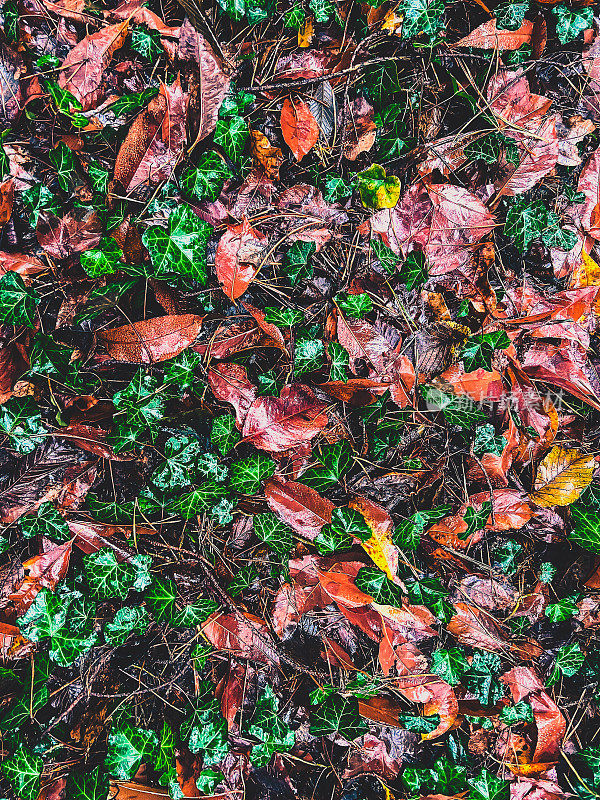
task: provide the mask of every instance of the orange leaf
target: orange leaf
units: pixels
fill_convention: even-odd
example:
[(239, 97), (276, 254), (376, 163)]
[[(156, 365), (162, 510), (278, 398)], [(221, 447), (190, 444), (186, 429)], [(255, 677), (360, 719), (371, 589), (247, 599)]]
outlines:
[(263, 250), (266, 237), (251, 226), (244, 216), (242, 223), (229, 227), (220, 239), (217, 249), (215, 260), (217, 276), (227, 297), (233, 301), (244, 293), (255, 276), (257, 269), (258, 256)]
[(299, 162), (317, 142), (320, 130), (318, 124), (306, 103), (299, 101), (293, 102), (287, 97), (281, 110), (281, 126), (284, 140)]
[(203, 317), (191, 314), (158, 317), (99, 332), (98, 339), (106, 348), (110, 356), (117, 360), (134, 363), (151, 364), (169, 359), (177, 355), (190, 346), (199, 333)]
[(476, 28), (468, 35), (457, 42), (454, 47), (475, 47), (481, 49), (518, 50), (522, 45), (531, 43), (534, 23), (526, 19), (519, 29), (514, 31), (504, 30), (498, 30), (496, 26), (496, 20), (492, 19)]
[(361, 543), (364, 549), (378, 567), (392, 580), (396, 578), (398, 566), (398, 550), (392, 541), (393, 522), (388, 512), (381, 506), (363, 497), (356, 497), (349, 503), (350, 507), (358, 511), (364, 518), (372, 532), (371, 538)]

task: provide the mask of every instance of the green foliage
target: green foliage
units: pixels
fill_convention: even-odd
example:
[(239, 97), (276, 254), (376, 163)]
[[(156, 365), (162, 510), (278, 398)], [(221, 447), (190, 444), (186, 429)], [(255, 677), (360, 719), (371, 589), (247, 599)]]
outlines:
[(358, 700), (354, 697), (346, 698), (336, 694), (332, 694), (319, 705), (311, 710), (310, 733), (314, 736), (325, 736), (335, 734), (351, 742), (368, 731), (368, 725), (360, 716), (358, 708)]
[(217, 122), (216, 129), (214, 135), (214, 141), (216, 145), (220, 146), (228, 157), (234, 162), (239, 161), (246, 145), (249, 133), (247, 124), (243, 117), (239, 116), (233, 116), (224, 120), (220, 118)]
[(347, 316), (357, 319), (363, 318), (373, 310), (373, 304), (369, 295), (364, 293), (345, 295), (339, 293), (336, 297), (337, 304), (342, 312)]
[(146, 374), (140, 369), (135, 375), (127, 387), (113, 396), (113, 403), (117, 409), (116, 418), (117, 426), (111, 437), (115, 450), (131, 449), (146, 432), (152, 440), (158, 435), (159, 423), (163, 416), (165, 405), (165, 397), (159, 393), (158, 382), (156, 378)]
[(579, 610), (577, 604), (578, 596), (569, 596), (562, 599), (556, 603), (552, 603), (547, 605), (544, 612), (546, 617), (555, 622), (560, 622), (571, 618), (577, 614)]
[(533, 710), (530, 704), (525, 701), (520, 701), (511, 706), (506, 706), (502, 708), (499, 718), (501, 721), (508, 725), (514, 725), (523, 722), (533, 722), (534, 720)]
[(219, 450), (222, 455), (226, 455), (240, 440), (241, 436), (236, 427), (236, 421), (234, 415), (224, 415), (213, 419), (211, 438), (211, 442), (214, 447)]
[(123, 256), (123, 252), (119, 247), (115, 239), (111, 237), (103, 237), (100, 242), (98, 247), (82, 252), (80, 256), (81, 264), (83, 268), (89, 277), (96, 278), (108, 274), (112, 274), (118, 270)]
[(162, 53), (162, 49), (160, 41), (160, 35), (158, 31), (147, 30), (137, 26), (131, 30), (131, 47), (144, 58), (151, 62), (155, 62)]
[(387, 176), (386, 171), (381, 165), (373, 164), (367, 169), (357, 174), (357, 184), (362, 202), (366, 208), (373, 209), (391, 208), (395, 206), (400, 196), (401, 187), (400, 180), (395, 176)]
[(461, 533), (457, 533), (458, 537), (464, 540), (470, 535), (480, 530), (484, 529), (489, 519), (492, 508), (490, 501), (485, 501), (479, 510), (470, 506), (465, 510), (464, 519), (467, 524), (467, 529)]
[(185, 433), (181, 433), (169, 438), (166, 442), (164, 448), (165, 461), (156, 468), (152, 474), (151, 479), (155, 486), (164, 491), (173, 491), (179, 488), (187, 486), (192, 482), (196, 471), (196, 464), (201, 454), (201, 448), (199, 440), (195, 437)]
[(304, 314), (301, 310), (289, 308), (285, 308), (281, 309), (267, 306), (264, 310), (266, 322), (274, 324), (281, 327), (291, 327), (302, 322), (304, 318)]
[(526, 14), (529, 8), (529, 0), (513, 2), (512, 0), (504, 0), (495, 8), (496, 26), (499, 30), (516, 30), (520, 28), (523, 23)]
[(25, 208), (30, 215), (30, 222), (33, 226), (37, 225), (39, 214), (43, 211), (57, 214), (60, 210), (60, 203), (57, 197), (46, 187), (43, 184), (39, 183), (23, 191), (21, 197)]
[(419, 511), (414, 514), (408, 519), (401, 522), (394, 532), (393, 541), (400, 549), (412, 551), (416, 549), (420, 542), (421, 537), (426, 527), (430, 525), (434, 520), (441, 519), (450, 509), (446, 507), (436, 509)]
[(300, 375), (320, 368), (323, 362), (324, 352), (324, 345), (322, 339), (308, 338), (297, 339), (294, 354), (294, 375)]
[(27, 288), (21, 276), (13, 271), (7, 271), (0, 279), (0, 321), (14, 325), (24, 325), (33, 329), (36, 309), (40, 299), (36, 292)]
[(331, 361), (330, 366), (330, 374), (329, 379), (332, 381), (341, 381), (346, 382), (348, 379), (349, 357), (348, 352), (338, 342), (329, 342), (327, 346), (327, 351)]
[(4, 760), (1, 766), (3, 775), (9, 782), (14, 792), (22, 800), (37, 800), (40, 789), (40, 780), (43, 767), (42, 759), (26, 749), (22, 743), (18, 747), (14, 755)]
[(569, 535), (570, 540), (585, 549), (594, 553), (600, 553), (600, 524), (598, 520), (598, 516), (595, 510), (586, 508), (584, 504), (576, 504), (571, 507), (571, 516), (573, 527)]
[(238, 461), (234, 463), (231, 469), (231, 485), (235, 491), (245, 495), (251, 495), (255, 494), (260, 490), (262, 482), (273, 475), (275, 468), (275, 463), (270, 457), (263, 453), (257, 452), (246, 458)]
[(19, 521), (24, 538), (31, 538), (35, 536), (44, 536), (62, 542), (66, 541), (70, 536), (68, 524), (65, 519), (51, 502), (44, 502), (39, 507), (36, 514), (32, 514), (21, 517)]
[(46, 440), (46, 431), (41, 420), (41, 414), (38, 407), (30, 397), (17, 398), (13, 397), (0, 407), (0, 431), (9, 437), (11, 445), (17, 453), (24, 454), (31, 452)]
[(567, 677), (571, 677), (577, 673), (583, 665), (585, 660), (585, 655), (578, 641), (563, 645), (558, 651), (551, 674), (547, 682), (547, 686), (551, 686), (557, 683), (561, 676)]
[(266, 766), (275, 752), (287, 752), (295, 745), (295, 734), (289, 727), (282, 717), (279, 707), (279, 702), (271, 687), (267, 685), (257, 703), (248, 731), (250, 735), (258, 739), (259, 743), (254, 745), (251, 754), (251, 762), (256, 767)]
[(506, 575), (513, 575), (517, 568), (516, 559), (522, 551), (523, 547), (513, 539), (509, 539), (497, 545), (494, 549), (494, 561)]
[(123, 95), (116, 100), (108, 107), (115, 117), (127, 116), (136, 112), (141, 108), (147, 105), (158, 93), (158, 87), (150, 87), (138, 93), (132, 93)]
[(471, 797), (475, 800), (507, 800), (510, 796), (510, 783), (506, 780), (501, 779), (484, 769), (478, 775), (468, 781), (471, 788)]
[(36, 642), (50, 638), (50, 658), (56, 663), (62, 666), (69, 666), (81, 655), (89, 650), (97, 642), (97, 636), (93, 629), (95, 607), (88, 602), (79, 591), (72, 591), (64, 587), (54, 593), (43, 587), (36, 596), (34, 602), (19, 620), (19, 626), (24, 636)]
[(431, 670), (445, 681), (452, 686), (457, 685), (469, 667), (469, 664), (462, 649), (457, 647), (453, 647), (448, 649), (444, 648), (437, 650), (432, 653), (432, 657)]
[(471, 428), (477, 423), (485, 421), (485, 415), (467, 395), (457, 396), (451, 396), (432, 386), (422, 386), (422, 392), (429, 409), (432, 411), (442, 411), (447, 423), (457, 425), (466, 428)]
[(593, 7), (573, 8), (561, 2), (550, 10), (557, 17), (556, 30), (556, 34), (560, 42), (564, 44), (576, 38), (585, 30), (592, 27), (593, 21)]
[(125, 724), (110, 732), (108, 739), (108, 750), (105, 762), (106, 769), (109, 774), (118, 780), (125, 781), (131, 780), (139, 768), (142, 762), (153, 758), (158, 742), (158, 736), (152, 731)]
[(497, 677), (501, 670), (501, 661), (497, 654), (486, 651), (476, 650), (471, 665), (462, 675), (461, 684), (478, 699), (481, 704), (485, 706), (493, 705), (503, 696), (503, 689)]
[(169, 217), (167, 228), (155, 225), (145, 230), (142, 240), (149, 252), (156, 278), (171, 279), (177, 277), (192, 278), (204, 286), (207, 277), (206, 246), (213, 230), (212, 226), (200, 219), (186, 203), (179, 205)]
[(137, 555), (132, 558), (130, 563), (117, 561), (114, 551), (110, 548), (103, 548), (84, 557), (84, 566), (87, 580), (93, 595), (100, 600), (116, 597), (125, 600), (130, 590), (141, 591), (150, 584), (149, 568), (151, 563), (151, 556)]
[(348, 549), (352, 544), (354, 536), (362, 541), (366, 541), (372, 536), (372, 532), (362, 515), (354, 509), (346, 507), (340, 507), (333, 510), (331, 523), (324, 525), (321, 531), (315, 539), (315, 544), (320, 553), (325, 554), (340, 549)]
[(399, 714), (398, 717), (400, 724), (405, 729), (415, 733), (424, 734), (430, 733), (437, 728), (440, 722), (440, 716), (436, 714), (425, 716), (416, 716), (409, 714)]
[(164, 362), (164, 382), (171, 385), (178, 391), (178, 395), (191, 388), (195, 382), (196, 378), (195, 372), (201, 362), (201, 356), (190, 348), (188, 348), (174, 358)]
[(106, 800), (109, 793), (110, 784), (108, 776), (101, 766), (97, 766), (92, 770), (85, 770), (70, 772), (67, 779), (67, 797), (71, 800)]
[(483, 424), (476, 427), (473, 443), (473, 453), (478, 456), (488, 453), (500, 456), (504, 450), (507, 442), (504, 436), (496, 436), (494, 426), (490, 424)]
[(220, 714), (217, 701), (213, 700), (206, 708), (199, 709), (195, 714), (189, 726), (189, 736), (188, 747), (194, 753), (203, 753), (203, 768), (218, 764), (227, 754), (229, 749), (227, 738), (227, 724)]
[(50, 151), (49, 155), (49, 159), (51, 163), (55, 168), (57, 172), (58, 184), (63, 191), (69, 191), (74, 183), (75, 169), (75, 159), (72, 151), (65, 143), (61, 141), (56, 148)]
[[(470, 143), (464, 149), (465, 155), (470, 159), (477, 160), (481, 160), (485, 163), (491, 165), (499, 163), (504, 155), (508, 162), (516, 166), (520, 163), (520, 153), (515, 141), (499, 131), (493, 131)], [(505, 5), (510, 9), (517, 9), (525, 4), (512, 2)], [(510, 20), (510, 14), (505, 14), (504, 18), (507, 24)]]
[(104, 636), (107, 642), (113, 646), (118, 646), (124, 643), (132, 633), (143, 634), (146, 630), (150, 622), (148, 613), (143, 606), (125, 606), (118, 610), (112, 622), (107, 623), (104, 628)]
[(164, 622), (171, 623), (176, 616), (178, 596), (176, 585), (172, 580), (159, 577), (155, 577), (150, 587), (145, 593), (144, 598), (154, 617), (157, 622)]
[(309, 263), (311, 257), (316, 251), (316, 246), (314, 242), (307, 242), (299, 240), (293, 242), (285, 254), (284, 265), (285, 272), (293, 286), (313, 276), (313, 266)]
[(182, 177), (182, 187), (187, 194), (201, 200), (216, 201), (222, 190), (224, 184), (232, 175), (222, 158), (216, 152), (211, 150), (202, 154), (197, 166), (189, 168)]
[(482, 368), (488, 371), (492, 370), (492, 359), (496, 350), (505, 350), (510, 344), (510, 340), (504, 331), (497, 331), (491, 333), (474, 335), (470, 337), (467, 343), (464, 347), (461, 356), (463, 361), (465, 372), (472, 372), (478, 368)]
[(427, 37), (432, 42), (443, 27), (444, 3), (440, 0), (405, 0), (401, 0), (396, 13), (404, 15), (401, 36), (405, 39), (423, 35)]
[(411, 251), (406, 258), (398, 270), (400, 280), (405, 284), (407, 289), (411, 290), (418, 287), (427, 281), (428, 274), (425, 256), (421, 251)]
[(376, 257), (385, 271), (389, 273), (390, 275), (394, 273), (401, 259), (398, 255), (380, 240), (376, 239), (372, 239), (370, 243), (373, 251)]
[(428, 768), (407, 766), (404, 770), (401, 777), (403, 783), (412, 795), (419, 794), (429, 794), (438, 793), (451, 796), (464, 791), (466, 787), (466, 767), (451, 763), (445, 755), (435, 761), (432, 768)]
[(261, 514), (257, 514), (253, 518), (254, 529), (257, 536), (274, 551), (280, 553), (285, 554), (289, 553), (293, 544), (293, 534), (291, 529), (277, 518), (274, 513), (269, 512)]
[(300, 481), (319, 492), (324, 492), (340, 481), (350, 468), (353, 458), (351, 447), (346, 439), (332, 444), (326, 444), (321, 446), (317, 457), (320, 463), (308, 468), (300, 477)]
[(514, 239), (516, 247), (522, 252), (526, 252), (533, 241), (541, 239), (546, 246), (569, 250), (575, 246), (577, 239), (575, 232), (560, 227), (560, 219), (556, 213), (547, 209), (542, 200), (529, 201), (522, 198), (514, 198), (507, 211), (504, 232), (506, 236)]
[(418, 579), (406, 579), (405, 582), (409, 595), (409, 601), (413, 604), (420, 605), (424, 605), (442, 622), (447, 624), (455, 612), (454, 606), (447, 600), (449, 593), (442, 585), (439, 579), (434, 577), (422, 577)]
[(401, 590), (396, 584), (392, 583), (382, 570), (372, 567), (362, 567), (359, 571), (355, 579), (355, 585), (362, 591), (372, 596), (376, 602), (382, 605), (387, 605), (401, 607), (403, 598)]

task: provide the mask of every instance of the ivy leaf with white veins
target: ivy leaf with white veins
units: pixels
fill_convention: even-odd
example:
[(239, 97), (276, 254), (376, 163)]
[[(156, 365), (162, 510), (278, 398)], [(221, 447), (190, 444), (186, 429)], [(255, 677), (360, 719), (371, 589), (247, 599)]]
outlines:
[(234, 463), (231, 468), (230, 482), (233, 489), (243, 495), (254, 495), (260, 490), (262, 482), (273, 475), (275, 468), (275, 462), (267, 455), (259, 452)]
[(497, 777), (484, 769), (478, 775), (467, 781), (471, 787), (471, 794), (472, 800), (508, 800), (510, 793), (510, 783), (506, 780)]
[(449, 684), (453, 686), (457, 685), (468, 668), (469, 664), (463, 651), (456, 647), (447, 649), (443, 648), (432, 652), (432, 659), (431, 670)]
[(63, 191), (69, 191), (74, 183), (75, 163), (73, 152), (63, 141), (60, 141), (56, 148), (50, 151), (49, 156), (50, 161), (57, 171), (58, 183), (60, 187)]
[(134, 585), (136, 575), (134, 569), (125, 562), (118, 562), (112, 549), (106, 547), (84, 557), (84, 567), (88, 583), (93, 594), (101, 600), (116, 597), (124, 600)]
[(220, 118), (217, 122), (214, 137), (215, 144), (221, 147), (229, 158), (235, 162), (239, 161), (246, 144), (249, 134), (248, 126), (243, 117), (236, 115), (224, 120)]
[(149, 614), (143, 606), (125, 606), (118, 610), (112, 622), (107, 623), (104, 628), (104, 636), (109, 645), (116, 646), (123, 644), (132, 633), (143, 634), (146, 630), (150, 622)]
[(158, 744), (158, 736), (152, 731), (126, 725), (110, 733), (108, 739), (108, 751), (105, 761), (107, 772), (118, 780), (125, 781), (131, 780), (139, 768), (142, 762), (152, 758)]
[(1, 766), (3, 775), (7, 779), (15, 793), (22, 800), (37, 800), (40, 789), (40, 780), (43, 768), (43, 760), (25, 748), (23, 744), (19, 745), (14, 755), (4, 760)]
[(330, 381), (340, 381), (347, 382), (348, 378), (349, 360), (349, 354), (343, 346), (336, 342), (329, 342), (327, 345), (327, 352), (330, 358)]
[(211, 435), (211, 442), (215, 448), (217, 448), (224, 457), (240, 440), (241, 436), (236, 427), (236, 421), (233, 415), (228, 414), (218, 417), (213, 420)]
[(561, 647), (556, 656), (554, 666), (546, 685), (550, 687), (557, 683), (561, 675), (567, 677), (571, 677), (579, 671), (585, 662), (585, 654), (582, 650), (579, 642), (572, 642)]
[(27, 396), (22, 398), (14, 397), (9, 400), (0, 407), (0, 431), (9, 437), (11, 445), (18, 453), (23, 454), (29, 453), (34, 450), (47, 439), (46, 430), (42, 422), (40, 410), (32, 398)]
[(181, 180), (182, 187), (187, 194), (195, 197), (199, 200), (216, 201), (222, 191), (225, 181), (233, 176), (223, 160), (216, 152), (211, 150), (202, 155), (197, 166), (189, 168), (184, 174)]
[(152, 226), (144, 232), (142, 240), (150, 255), (156, 277), (161, 279), (179, 277), (191, 278), (204, 285), (207, 279), (206, 244), (213, 231), (213, 227), (198, 217), (186, 203), (179, 205), (169, 217), (167, 230), (160, 226)]
[(259, 744), (253, 746), (250, 758), (252, 763), (255, 767), (266, 766), (275, 752), (286, 752), (292, 749), (295, 743), (295, 734), (282, 718), (279, 708), (279, 701), (271, 687), (267, 685), (257, 703), (251, 724), (248, 730), (251, 736), (258, 738)]
[(80, 254), (81, 265), (89, 277), (95, 278), (116, 272), (122, 264), (123, 252), (113, 237), (108, 236), (102, 238), (97, 248), (90, 249), (85, 251)]
[(299, 375), (319, 369), (322, 366), (324, 353), (324, 345), (322, 339), (309, 338), (302, 338), (296, 342), (294, 354), (294, 375)]
[(351, 741), (368, 732), (368, 725), (360, 716), (358, 708), (358, 701), (355, 697), (345, 698), (336, 693), (327, 698), (318, 706), (311, 711), (310, 733), (314, 736), (325, 736), (333, 734), (338, 735), (349, 741)]
[(253, 518), (254, 529), (257, 536), (274, 551), (285, 555), (290, 551), (293, 544), (293, 532), (289, 527), (279, 520), (277, 516), (271, 512), (261, 514), (257, 514)]
[(157, 467), (151, 475), (151, 479), (155, 486), (164, 491), (172, 491), (182, 487), (189, 486), (194, 477), (196, 463), (201, 454), (201, 448), (199, 440), (195, 437), (183, 433), (171, 437), (166, 441), (164, 449), (165, 461)]
[(32, 290), (27, 288), (20, 274), (14, 271), (7, 271), (0, 279), (0, 321), (17, 326), (22, 324), (33, 329), (36, 309), (41, 298)]
[(373, 310), (373, 304), (370, 296), (364, 292), (357, 294), (352, 294), (344, 296), (344, 294), (338, 294), (335, 299), (337, 304), (342, 312), (347, 316), (357, 319), (362, 318)]
[(97, 766), (92, 770), (78, 770), (70, 772), (67, 779), (67, 797), (71, 800), (106, 800), (109, 794), (110, 788), (110, 782), (107, 774), (101, 766)]
[(300, 476), (299, 481), (319, 492), (325, 491), (338, 482), (349, 469), (353, 459), (352, 451), (348, 442), (344, 440), (330, 445), (322, 445), (317, 456), (320, 464), (309, 468)]
[(355, 579), (355, 584), (360, 590), (373, 597), (376, 603), (380, 605), (387, 605), (397, 607), (401, 607), (403, 600), (402, 592), (399, 587), (392, 583), (383, 571), (377, 568), (371, 567), (362, 567), (359, 571)]
[(177, 612), (177, 606), (178, 596), (177, 589), (173, 581), (165, 578), (155, 577), (154, 581), (146, 593), (144, 598), (157, 622), (172, 622)]
[(56, 508), (53, 504), (47, 501), (40, 505), (35, 515), (31, 514), (21, 517), (19, 521), (24, 538), (31, 538), (35, 536), (44, 536), (62, 542), (67, 541), (70, 537), (69, 527), (65, 519)]

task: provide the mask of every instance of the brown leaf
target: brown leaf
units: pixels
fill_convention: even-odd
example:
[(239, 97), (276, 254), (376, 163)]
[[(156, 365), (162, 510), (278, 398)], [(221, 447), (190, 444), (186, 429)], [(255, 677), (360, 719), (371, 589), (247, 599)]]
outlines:
[(474, 47), (479, 49), (518, 50), (523, 44), (530, 44), (534, 25), (531, 21), (525, 20), (519, 29), (513, 31), (497, 29), (495, 18), (484, 23), (456, 43), (453, 47)]
[(133, 122), (118, 152), (114, 170), (114, 178), (126, 191), (130, 192), (143, 185), (157, 183), (170, 178), (183, 150), (186, 140), (186, 117), (188, 97), (182, 90), (179, 77), (169, 86), (161, 83), (158, 95), (149, 102), (148, 106)]
[(30, 283), (29, 277), (36, 275), (49, 269), (42, 261), (30, 255), (15, 253), (0, 252), (0, 276), (9, 271), (13, 271), (19, 273), (26, 284)]
[(217, 276), (227, 297), (233, 301), (244, 293), (255, 276), (260, 263), (260, 256), (264, 250), (266, 237), (252, 227), (245, 217), (240, 224), (231, 226), (221, 237), (217, 249), (215, 260)]
[(331, 523), (331, 515), (335, 505), (306, 485), (287, 480), (283, 478), (275, 477), (265, 483), (264, 491), (270, 508), (278, 517), (300, 535), (311, 540), (315, 538), (321, 530), (324, 524)]
[(249, 144), (249, 152), (253, 159), (255, 166), (260, 169), (269, 180), (275, 181), (279, 180), (279, 168), (284, 159), (281, 149), (272, 146), (270, 141), (261, 131), (250, 129)]
[(505, 133), (518, 142), (520, 156), (520, 161), (508, 177), (497, 182), (499, 190), (498, 195), (512, 196), (524, 193), (533, 187), (544, 177), (554, 169), (559, 160), (560, 145), (556, 129), (556, 119), (552, 117), (543, 121), (540, 125), (533, 128), (534, 137), (511, 129), (506, 129)]
[(328, 424), (328, 416), (323, 413), (326, 407), (325, 403), (318, 401), (311, 389), (303, 384), (294, 384), (284, 386), (279, 397), (260, 397), (255, 400), (249, 409), (245, 419), (242, 431), (243, 440), (251, 442), (257, 448), (276, 453), (284, 451), (303, 443), (310, 442)]
[(105, 346), (110, 356), (120, 361), (142, 364), (150, 364), (160, 362), (174, 357), (190, 346), (197, 337), (202, 325), (202, 316), (190, 314), (158, 317), (107, 330), (99, 331), (97, 335), (98, 341)]
[(230, 79), (221, 60), (215, 53), (204, 37), (193, 27), (190, 21), (186, 18), (181, 26), (179, 34), (178, 57), (181, 61), (190, 62), (196, 66), (196, 79), (191, 92), (190, 107), (197, 115), (194, 123), (197, 128), (195, 132), (195, 143), (199, 142), (214, 132), (216, 126), (219, 109), (229, 89)]
[(287, 97), (283, 104), (280, 121), (283, 137), (286, 143), (299, 162), (313, 147), (317, 143), (319, 136), (319, 127), (307, 104), (300, 100), (293, 102)]
[(229, 403), (235, 407), (237, 426), (241, 430), (248, 411), (257, 396), (256, 387), (248, 380), (245, 368), (236, 364), (219, 364), (209, 369), (208, 382), (213, 393), (217, 399)]
[(32, 557), (23, 563), (23, 568), (25, 576), (19, 586), (9, 595), (9, 599), (16, 607), (18, 616), (21, 616), (34, 601), (41, 588), (47, 588), (53, 591), (57, 585), (67, 574), (72, 546), (71, 541), (54, 548), (46, 553)]
[(74, 544), (86, 554), (90, 554), (102, 548), (107, 548), (113, 551), (118, 562), (131, 562), (137, 554), (134, 550), (114, 539), (115, 535), (130, 539), (135, 532), (135, 536), (151, 536), (156, 535), (156, 531), (151, 527), (136, 525), (138, 526), (119, 525), (99, 522), (91, 520), (79, 519), (68, 519), (67, 523), (71, 534), (74, 538)]
[(58, 80), (61, 87), (71, 92), (82, 105), (84, 111), (94, 108), (100, 98), (100, 87), (104, 73), (108, 66), (114, 52), (122, 46), (127, 35), (129, 23), (125, 22), (108, 26), (97, 32), (88, 35), (69, 52), (62, 65)]
[(376, 126), (374, 120), (374, 109), (361, 95), (351, 102), (347, 110), (347, 119), (345, 127), (344, 157), (352, 161), (356, 160), (361, 153), (370, 151), (375, 141), (376, 135)]
[(0, 405), (6, 402), (13, 394), (13, 388), (18, 379), (25, 373), (28, 367), (28, 362), (25, 357), (26, 351), (24, 347), (15, 340), (12, 326), (0, 325)]
[(0, 184), (0, 227), (6, 225), (10, 219), (12, 212), (14, 197), (14, 180), (10, 178)]
[(115, 453), (112, 447), (106, 443), (107, 431), (97, 427), (78, 422), (79, 423), (72, 423), (65, 428), (61, 428), (54, 432), (55, 436), (69, 440), (75, 445), (83, 450), (103, 458), (113, 461), (133, 461), (135, 457), (130, 454), (124, 453)]
[[(114, 20), (131, 21), (144, 26), (150, 30), (158, 32), (161, 36), (172, 37), (177, 37), (179, 33), (180, 28), (167, 26), (162, 19), (148, 8), (142, 4), (141, 0), (126, 0), (115, 8), (104, 12), (105, 16), (109, 19)], [(69, 0), (73, 2), (77, 2), (77, 0)]]
[(61, 219), (49, 212), (43, 212), (39, 214), (36, 232), (39, 243), (52, 258), (59, 260), (67, 258), (72, 255), (96, 247), (100, 241), (103, 232), (101, 220), (96, 212), (80, 208), (68, 213)]
[(202, 633), (209, 641), (215, 647), (219, 650), (226, 650), (238, 657), (242, 657), (265, 663), (279, 663), (279, 657), (271, 640), (268, 628), (264, 621), (249, 613), (227, 614), (216, 612), (202, 625)]

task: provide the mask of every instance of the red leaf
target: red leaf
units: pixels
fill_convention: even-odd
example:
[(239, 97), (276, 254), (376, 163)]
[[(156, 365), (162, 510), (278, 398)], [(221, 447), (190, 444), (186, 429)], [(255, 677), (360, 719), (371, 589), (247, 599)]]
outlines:
[(281, 478), (275, 477), (265, 483), (264, 491), (271, 510), (284, 522), (300, 535), (312, 540), (316, 537), (326, 523), (331, 523), (331, 515), (335, 505), (308, 486)]
[(65, 577), (68, 569), (72, 546), (71, 541), (54, 548), (48, 552), (33, 557), (23, 563), (23, 568), (25, 576), (21, 583), (8, 597), (16, 607), (18, 616), (22, 615), (33, 602), (41, 588), (47, 588), (53, 591), (56, 587), (59, 581)]
[(119, 327), (98, 332), (97, 338), (106, 348), (110, 356), (120, 361), (142, 364), (150, 364), (163, 361), (174, 357), (190, 346), (196, 338), (201, 328), (203, 317), (191, 314), (169, 315), (142, 321)]
[(513, 31), (496, 29), (496, 19), (491, 19), (478, 27), (468, 35), (457, 42), (453, 47), (474, 47), (480, 49), (517, 50), (524, 44), (530, 44), (535, 23), (525, 19), (519, 29)]
[(99, 89), (105, 71), (115, 51), (121, 47), (127, 35), (129, 23), (127, 22), (109, 26), (87, 36), (71, 50), (63, 62), (58, 80), (60, 86), (70, 92), (82, 103), (84, 111), (94, 108), (100, 97)]
[(299, 162), (312, 148), (318, 140), (320, 131), (317, 123), (307, 104), (299, 99), (294, 103), (287, 97), (282, 106), (280, 123), (284, 140)]
[(318, 400), (310, 388), (301, 384), (284, 385), (279, 397), (258, 397), (249, 409), (244, 422), (242, 433), (244, 440), (251, 442), (256, 447), (273, 453), (282, 452), (298, 445), (308, 442), (318, 434), (328, 424), (328, 416), (322, 412), (326, 409), (326, 404)]
[(264, 248), (265, 236), (251, 227), (250, 223), (244, 218), (242, 223), (229, 227), (219, 241), (215, 261), (217, 276), (227, 297), (233, 301), (244, 293), (255, 276), (260, 263), (259, 256)]
[(248, 411), (255, 399), (257, 394), (256, 387), (248, 380), (245, 368), (236, 364), (220, 364), (210, 368), (208, 375), (208, 381), (211, 389), (217, 399), (229, 403), (234, 406), (236, 413), (237, 426), (241, 430)]
[(49, 269), (48, 266), (38, 259), (32, 256), (24, 254), (0, 252), (0, 276), (9, 271), (13, 271), (19, 273), (26, 284), (29, 284), (29, 278)]
[(264, 621), (248, 613), (226, 614), (215, 612), (202, 626), (202, 632), (213, 646), (220, 650), (226, 650), (239, 657), (243, 657), (266, 663), (279, 663), (279, 657), (270, 638), (269, 631)]
[(84, 209), (76, 209), (60, 218), (49, 212), (39, 214), (36, 232), (39, 243), (50, 256), (58, 260), (66, 258), (74, 254), (79, 253), (97, 246), (102, 236), (103, 228), (102, 223), (96, 212), (88, 212)]

